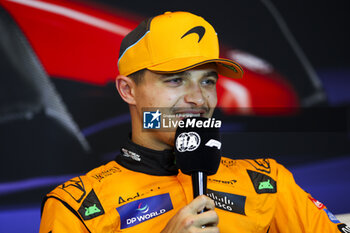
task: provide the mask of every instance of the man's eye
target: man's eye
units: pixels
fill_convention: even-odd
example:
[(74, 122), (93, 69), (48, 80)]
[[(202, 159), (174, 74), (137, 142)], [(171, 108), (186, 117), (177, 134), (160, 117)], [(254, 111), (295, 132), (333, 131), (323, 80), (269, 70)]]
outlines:
[(202, 84), (207, 85), (215, 85), (217, 81), (215, 80), (217, 79), (206, 79), (202, 81)]
[(165, 80), (165, 83), (174, 84), (180, 84), (184, 81), (183, 80), (182, 78), (173, 78)]

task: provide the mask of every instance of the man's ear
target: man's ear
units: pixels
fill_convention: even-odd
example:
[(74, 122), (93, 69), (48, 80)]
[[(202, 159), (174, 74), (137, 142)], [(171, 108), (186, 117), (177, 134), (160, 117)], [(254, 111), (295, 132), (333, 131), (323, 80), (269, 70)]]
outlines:
[(122, 75), (118, 75), (116, 78), (116, 87), (121, 97), (125, 102), (129, 104), (134, 105), (136, 104), (135, 97), (135, 89), (136, 85), (132, 79), (128, 77)]

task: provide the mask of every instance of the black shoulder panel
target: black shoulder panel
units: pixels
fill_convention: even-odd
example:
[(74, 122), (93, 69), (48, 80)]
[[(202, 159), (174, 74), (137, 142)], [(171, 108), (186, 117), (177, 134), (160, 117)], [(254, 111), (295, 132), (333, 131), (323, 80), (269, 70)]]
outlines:
[(269, 176), (259, 172), (248, 170), (247, 170), (256, 192), (259, 194), (268, 193), (276, 193), (277, 191), (277, 186), (276, 181)]

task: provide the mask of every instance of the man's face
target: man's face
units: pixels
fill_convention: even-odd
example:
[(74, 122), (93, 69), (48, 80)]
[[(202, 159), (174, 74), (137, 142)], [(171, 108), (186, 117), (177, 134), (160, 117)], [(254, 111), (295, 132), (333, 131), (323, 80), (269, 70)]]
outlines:
[[(135, 87), (135, 95), (137, 114), (141, 119), (144, 107), (158, 108), (162, 108), (162, 114), (190, 114), (199, 115), (203, 117), (211, 117), (217, 103), (216, 84), (218, 77), (215, 64), (206, 64), (184, 72), (172, 74), (158, 74), (147, 70), (144, 75), (143, 80)], [(174, 132), (164, 132), (154, 130), (154, 136), (168, 145), (172, 145), (174, 138)]]

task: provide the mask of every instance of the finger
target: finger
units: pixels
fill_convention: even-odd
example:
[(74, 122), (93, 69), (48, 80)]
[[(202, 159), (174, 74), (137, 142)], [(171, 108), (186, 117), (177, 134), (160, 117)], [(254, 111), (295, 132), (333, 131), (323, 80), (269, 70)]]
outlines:
[(219, 228), (216, 226), (212, 226), (203, 228), (197, 230), (196, 232), (203, 233), (219, 233)]
[(188, 206), (187, 206), (192, 214), (196, 214), (201, 211), (205, 209), (205, 208), (209, 210), (213, 210), (215, 207), (214, 201), (212, 200), (208, 197), (204, 195), (202, 195), (197, 197), (191, 202), (190, 202)]
[(203, 226), (217, 226), (218, 224), (219, 219), (217, 214), (214, 210), (210, 210), (202, 213), (195, 216), (194, 219), (193, 225), (200, 228)]
[(214, 210), (215, 208), (215, 204), (214, 200), (210, 199), (212, 198), (206, 197), (208, 198), (206, 204), (205, 209), (208, 210)]

